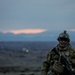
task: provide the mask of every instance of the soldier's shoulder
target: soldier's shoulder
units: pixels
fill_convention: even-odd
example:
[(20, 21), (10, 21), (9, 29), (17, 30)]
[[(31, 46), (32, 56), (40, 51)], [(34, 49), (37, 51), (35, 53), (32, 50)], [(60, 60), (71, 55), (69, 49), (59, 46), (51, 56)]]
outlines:
[(72, 49), (75, 53), (75, 48), (73, 48)]
[(55, 47), (51, 49), (50, 49), (48, 53), (49, 55), (54, 54), (55, 54), (54, 49), (55, 51)]
[(71, 47), (71, 50), (75, 51), (75, 48), (73, 47)]
[(73, 47), (71, 47), (70, 50), (70, 52), (75, 53), (75, 48)]

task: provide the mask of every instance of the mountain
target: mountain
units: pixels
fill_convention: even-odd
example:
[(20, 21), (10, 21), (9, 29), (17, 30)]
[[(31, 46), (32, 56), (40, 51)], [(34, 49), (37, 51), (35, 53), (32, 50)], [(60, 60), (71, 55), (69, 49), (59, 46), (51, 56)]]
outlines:
[[(18, 34), (16, 35), (12, 33), (4, 33), (0, 32), (0, 41), (57, 41), (57, 38), (60, 32), (58, 31), (53, 32), (55, 31), (46, 31), (46, 32), (35, 34)], [(74, 32), (69, 32), (71, 40), (71, 41), (75, 41), (74, 39), (75, 37)]]

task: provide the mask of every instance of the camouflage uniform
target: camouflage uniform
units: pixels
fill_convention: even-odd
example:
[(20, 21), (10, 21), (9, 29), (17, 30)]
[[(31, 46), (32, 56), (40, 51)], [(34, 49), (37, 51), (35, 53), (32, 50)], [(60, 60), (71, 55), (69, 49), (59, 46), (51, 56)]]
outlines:
[[(70, 44), (69, 42), (68, 45), (65, 47), (64, 48), (60, 47), (59, 43), (55, 48), (54, 48), (51, 50), (50, 51), (48, 54), (46, 59), (43, 63), (41, 69), (41, 75), (65, 75), (69, 75), (66, 69), (65, 70), (65, 65), (62, 65), (60, 62), (60, 58), (59, 56), (59, 60), (57, 55), (54, 51), (54, 49), (57, 49), (60, 55), (64, 55), (68, 58), (70, 63), (73, 67), (73, 70), (75, 70), (75, 48), (74, 50)], [(70, 40), (69, 39), (69, 41), (70, 41)], [(48, 73), (49, 73), (50, 74), (48, 74)]]

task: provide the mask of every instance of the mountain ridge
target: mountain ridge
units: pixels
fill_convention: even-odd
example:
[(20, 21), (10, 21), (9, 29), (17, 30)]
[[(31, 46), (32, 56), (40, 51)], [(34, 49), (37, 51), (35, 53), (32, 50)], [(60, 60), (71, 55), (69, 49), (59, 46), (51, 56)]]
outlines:
[[(0, 32), (0, 41), (57, 41), (58, 35), (61, 33), (59, 31), (55, 32), (51, 31), (48, 31), (44, 32), (36, 34), (26, 34), (22, 33), (18, 34), (8, 33), (4, 33)], [(71, 41), (75, 41), (74, 39), (75, 37), (74, 32), (69, 32), (71, 40)]]

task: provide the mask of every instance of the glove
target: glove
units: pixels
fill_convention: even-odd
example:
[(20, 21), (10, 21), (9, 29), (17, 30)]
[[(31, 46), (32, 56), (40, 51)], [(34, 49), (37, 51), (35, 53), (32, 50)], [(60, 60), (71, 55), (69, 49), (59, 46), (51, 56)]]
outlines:
[(52, 69), (54, 71), (58, 73), (62, 73), (64, 69), (64, 65), (62, 65), (57, 61), (55, 61), (53, 66)]

